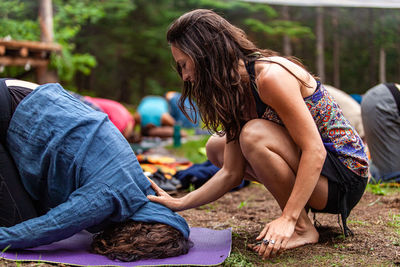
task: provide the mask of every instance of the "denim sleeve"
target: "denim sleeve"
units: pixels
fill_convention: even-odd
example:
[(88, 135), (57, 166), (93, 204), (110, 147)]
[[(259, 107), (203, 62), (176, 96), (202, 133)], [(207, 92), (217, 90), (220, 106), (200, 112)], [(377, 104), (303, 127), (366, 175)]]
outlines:
[(67, 238), (84, 229), (99, 224), (112, 214), (114, 209), (113, 198), (113, 192), (109, 190), (106, 186), (96, 187), (87, 185), (78, 189), (71, 194), (67, 201), (57, 206), (42, 216), (28, 220), (11, 227), (0, 227), (0, 249), (3, 249), (9, 245), (13, 249), (33, 247), (47, 244)]

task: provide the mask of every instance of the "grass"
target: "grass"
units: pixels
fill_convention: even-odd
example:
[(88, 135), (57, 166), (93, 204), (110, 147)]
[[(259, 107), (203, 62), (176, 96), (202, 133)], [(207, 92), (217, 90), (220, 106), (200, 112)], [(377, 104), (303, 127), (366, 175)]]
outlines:
[(381, 195), (383, 196), (391, 194), (400, 192), (400, 185), (397, 183), (387, 183), (379, 182), (373, 184), (371, 183), (367, 184), (367, 186), (366, 190), (376, 195)]
[(247, 256), (243, 254), (240, 251), (236, 250), (238, 251), (233, 251), (223, 264), (223, 266), (247, 266), (249, 267), (256, 266), (251, 262), (254, 261)]
[(210, 212), (215, 210), (217, 206), (218, 205), (214, 203), (211, 203), (203, 205), (199, 207), (198, 208), (198, 209), (203, 210), (207, 212)]
[(239, 203), (241, 204), (238, 205), (238, 209), (240, 209), (246, 206), (247, 205), (247, 201), (243, 201)]
[(391, 239), (393, 245), (398, 246), (400, 246), (400, 213), (395, 214), (391, 213), (390, 212), (389, 216), (391, 220), (387, 223), (389, 227), (393, 228), (395, 233), (390, 239)]
[(357, 220), (347, 220), (347, 222), (349, 225), (354, 224), (362, 225), (364, 226), (368, 226), (369, 224), (368, 222)]
[(181, 146), (177, 148), (172, 146), (167, 146), (166, 148), (172, 152), (175, 155), (179, 157), (183, 157), (194, 163), (202, 163), (206, 161), (208, 157), (201, 151), (203, 150), (209, 138), (209, 135), (203, 135), (205, 136), (201, 136), (198, 140), (191, 140), (184, 143)]

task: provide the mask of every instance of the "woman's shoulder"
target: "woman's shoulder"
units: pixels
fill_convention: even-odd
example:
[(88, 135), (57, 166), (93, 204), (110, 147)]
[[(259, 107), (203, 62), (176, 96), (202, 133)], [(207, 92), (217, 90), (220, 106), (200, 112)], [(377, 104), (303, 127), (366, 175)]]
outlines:
[(256, 66), (256, 74), (258, 82), (266, 85), (271, 84), (284, 84), (293, 83), (293, 85), (298, 85), (301, 89), (303, 86), (299, 82), (299, 80), (304, 81), (306, 84), (311, 83), (313, 86), (316, 82), (310, 73), (303, 67), (288, 59), (284, 57), (278, 56), (273, 56), (271, 57), (267, 57), (261, 58), (257, 61)]
[(291, 72), (297, 76), (305, 76), (299, 69), (298, 71), (296, 64), (287, 59), (283, 57), (277, 56), (272, 57), (265, 57), (258, 59), (255, 66), (256, 70), (256, 75), (258, 83), (268, 84), (273, 83), (284, 81), (288, 79), (290, 80), (294, 78)]
[(303, 67), (288, 59), (284, 57), (280, 56), (272, 56), (270, 57), (263, 57), (257, 60), (256, 63), (256, 74), (257, 72), (257, 68), (261, 74), (262, 71), (267, 71), (269, 75), (278, 74), (276, 75), (281, 75), (286, 73), (290, 75), (290, 71), (297, 75), (305, 75), (309, 73), (303, 68)]

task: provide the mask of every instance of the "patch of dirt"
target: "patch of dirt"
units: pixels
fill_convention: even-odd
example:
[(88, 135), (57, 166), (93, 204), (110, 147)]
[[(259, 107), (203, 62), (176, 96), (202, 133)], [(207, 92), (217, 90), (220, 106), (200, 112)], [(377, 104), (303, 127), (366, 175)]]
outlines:
[[(247, 244), (254, 243), (255, 239), (266, 223), (278, 217), (281, 212), (279, 207), (271, 195), (262, 185), (256, 184), (251, 185), (236, 192), (229, 193), (215, 202), (196, 209), (180, 212), (187, 220), (192, 227), (206, 227), (216, 229), (232, 227), (233, 233), (232, 253), (245, 255), (256, 266), (267, 264), (272, 264), (280, 266), (324, 266), (337, 264), (341, 266), (369, 266), (373, 265), (386, 266), (400, 266), (400, 236), (399, 232), (400, 218), (400, 192), (385, 196), (379, 196), (366, 192), (360, 202), (352, 211), (348, 219), (348, 226), (354, 232), (354, 236), (343, 238), (341, 227), (338, 223), (338, 215), (317, 213), (316, 218), (321, 225), (318, 229), (320, 236), (319, 242), (314, 245), (310, 245), (287, 251), (275, 259), (263, 262), (257, 255), (247, 248)], [(310, 211), (310, 217), (314, 215)]]
[[(247, 248), (247, 244), (254, 243), (255, 238), (259, 233), (266, 223), (280, 216), (280, 209), (271, 195), (261, 184), (252, 184), (240, 190), (229, 193), (213, 203), (195, 209), (179, 212), (186, 219), (191, 227), (205, 227), (215, 229), (223, 229), (231, 227), (233, 234), (232, 253), (246, 258), (247, 263), (226, 262), (225, 266), (243, 266), (251, 263), (255, 266), (271, 265), (284, 266), (400, 266), (400, 236), (399, 232), (400, 208), (400, 191), (386, 196), (379, 196), (366, 192), (360, 202), (353, 210), (348, 219), (348, 225), (354, 233), (353, 237), (343, 238), (337, 215), (327, 214), (317, 214), (316, 218), (321, 225), (318, 229), (320, 233), (320, 239), (317, 244), (304, 246), (299, 248), (287, 251), (275, 259), (263, 261), (253, 252)], [(0, 259), (0, 266), (69, 266), (63, 265), (40, 263), (16, 263)], [(178, 192), (178, 196), (183, 196), (186, 192)]]

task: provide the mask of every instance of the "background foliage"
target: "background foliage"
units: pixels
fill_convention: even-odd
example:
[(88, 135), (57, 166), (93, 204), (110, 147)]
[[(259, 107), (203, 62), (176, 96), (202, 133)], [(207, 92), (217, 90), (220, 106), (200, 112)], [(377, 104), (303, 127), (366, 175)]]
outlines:
[[(290, 7), (291, 21), (283, 21), (280, 7), (236, 1), (218, 0), (53, 0), (55, 41), (63, 46), (62, 54), (52, 56), (51, 67), (56, 69), (61, 83), (66, 87), (81, 93), (105, 97), (128, 103), (137, 104), (143, 96), (150, 94), (162, 95), (169, 90), (179, 90), (181, 83), (173, 67), (173, 63), (165, 36), (169, 24), (182, 13), (195, 8), (210, 8), (220, 13), (234, 24), (244, 29), (248, 35), (259, 47), (272, 49), (282, 53), (283, 34), (287, 34), (290, 38), (294, 55), (302, 60), (311, 72), (315, 73), (315, 8)], [(340, 8), (339, 13), (340, 65), (341, 89), (349, 93), (363, 93), (369, 88), (378, 83), (378, 65), (379, 47), (384, 47), (387, 54), (387, 81), (399, 82), (400, 72), (398, 65), (400, 53), (400, 14), (395, 10), (352, 8)], [(7, 36), (17, 40), (40, 40), (40, 34), (38, 19), (38, 1), (28, 0), (1, 0), (0, 5), (0, 38)], [(331, 12), (330, 8), (325, 8), (325, 45), (326, 83), (331, 84), (333, 80), (333, 31)], [(34, 80), (34, 73), (17, 67), (7, 67), (0, 75), (4, 77), (14, 77)]]

